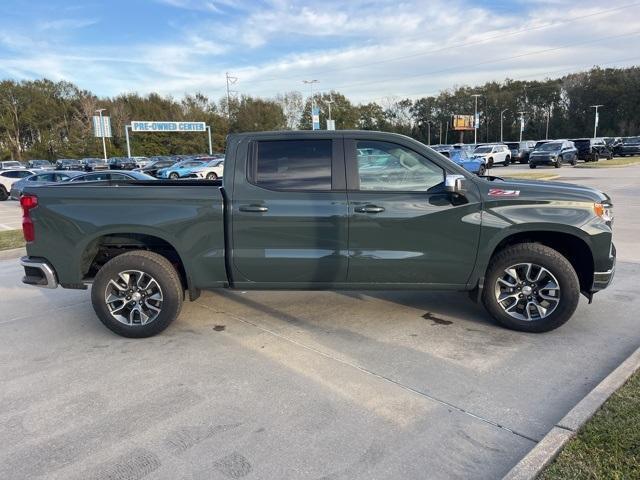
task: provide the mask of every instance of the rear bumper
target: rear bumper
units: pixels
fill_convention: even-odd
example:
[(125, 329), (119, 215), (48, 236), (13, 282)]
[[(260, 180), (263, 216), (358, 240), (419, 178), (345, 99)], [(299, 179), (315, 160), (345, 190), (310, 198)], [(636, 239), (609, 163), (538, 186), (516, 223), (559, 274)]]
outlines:
[(41, 258), (33, 257), (22, 257), (20, 262), (25, 271), (25, 274), (22, 280), (23, 283), (34, 286), (53, 289), (58, 286), (58, 280), (54, 269), (47, 261)]
[(613, 279), (615, 273), (616, 259), (616, 251), (615, 247), (612, 242), (609, 256), (611, 264), (611, 268), (605, 271), (598, 271), (594, 272), (594, 276), (591, 291), (593, 293), (597, 292), (606, 288), (610, 285)]

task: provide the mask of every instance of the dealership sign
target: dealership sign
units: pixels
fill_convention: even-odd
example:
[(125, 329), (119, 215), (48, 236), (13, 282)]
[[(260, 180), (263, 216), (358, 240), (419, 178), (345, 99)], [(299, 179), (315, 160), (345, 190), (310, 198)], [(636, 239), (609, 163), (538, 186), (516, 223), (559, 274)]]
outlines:
[(131, 121), (131, 130), (134, 132), (206, 132), (206, 126), (205, 122), (186, 122), (164, 121)]

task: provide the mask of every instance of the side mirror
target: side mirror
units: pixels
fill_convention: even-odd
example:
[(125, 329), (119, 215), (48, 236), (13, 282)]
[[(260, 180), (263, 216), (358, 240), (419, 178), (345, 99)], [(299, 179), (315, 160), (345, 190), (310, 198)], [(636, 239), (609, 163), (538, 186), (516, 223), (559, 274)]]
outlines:
[(450, 174), (452, 175), (446, 175), (445, 180), (445, 191), (452, 193), (462, 194), (466, 191), (465, 184), (466, 180), (464, 176), (460, 175)]

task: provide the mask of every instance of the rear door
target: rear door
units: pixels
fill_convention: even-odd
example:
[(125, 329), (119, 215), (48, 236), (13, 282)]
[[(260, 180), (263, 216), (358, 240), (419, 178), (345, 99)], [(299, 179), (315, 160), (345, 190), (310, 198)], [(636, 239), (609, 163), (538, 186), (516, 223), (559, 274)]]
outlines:
[(282, 135), (270, 137), (262, 135), (244, 146), (246, 152), (238, 153), (233, 178), (232, 207), (232, 236), (233, 280), (238, 285), (250, 286), (247, 281), (267, 286), (278, 284), (301, 288), (345, 282), (347, 269), (347, 232), (348, 212), (345, 192), (343, 140), (335, 134), (318, 133), (308, 137), (296, 135), (284, 140)]
[[(465, 197), (456, 197), (444, 190), (446, 164), (429, 157), (429, 152), (413, 145), (357, 137), (345, 138), (345, 149), (350, 222), (349, 227), (349, 267), (348, 280), (353, 283), (385, 283), (462, 285), (467, 282), (475, 263), (480, 231), (480, 198), (474, 183), (468, 181), (469, 189)], [(375, 164), (359, 152), (369, 149), (378, 160)]]

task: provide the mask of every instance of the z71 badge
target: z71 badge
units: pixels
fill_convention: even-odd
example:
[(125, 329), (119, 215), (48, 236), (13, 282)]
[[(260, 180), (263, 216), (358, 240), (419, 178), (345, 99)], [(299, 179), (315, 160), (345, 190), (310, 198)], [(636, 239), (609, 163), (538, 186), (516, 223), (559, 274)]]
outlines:
[(490, 189), (489, 190), (488, 195), (491, 196), (508, 197), (519, 196), (520, 192), (519, 190), (509, 190), (494, 188)]

